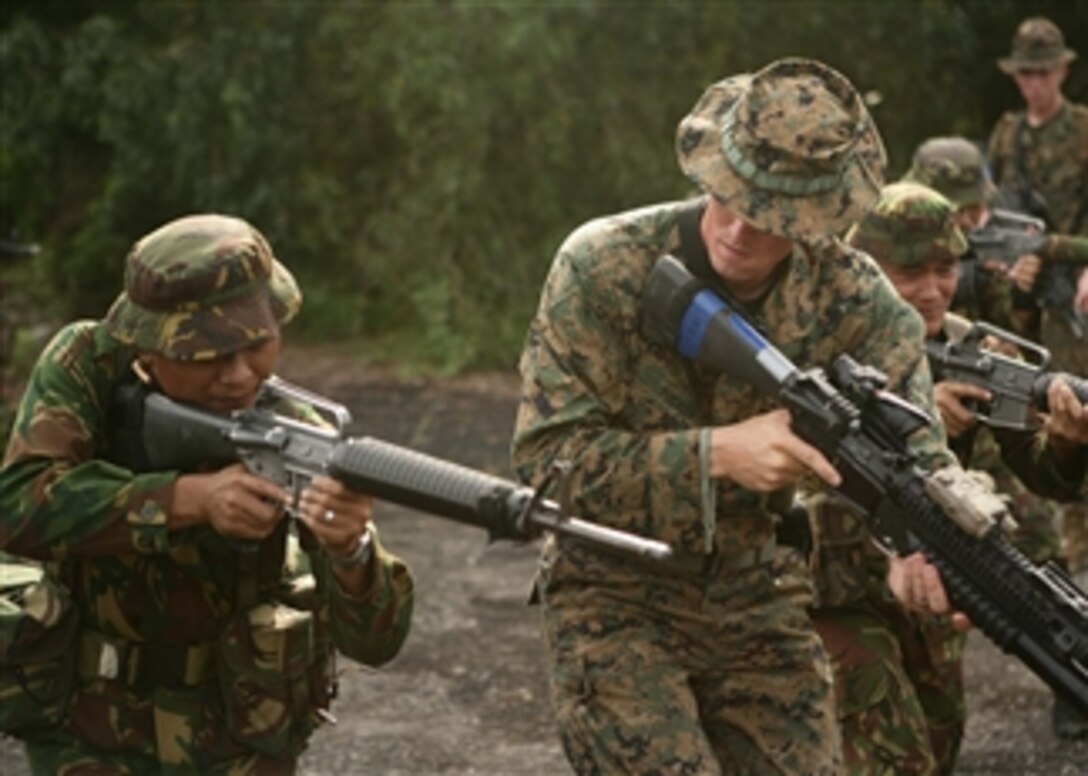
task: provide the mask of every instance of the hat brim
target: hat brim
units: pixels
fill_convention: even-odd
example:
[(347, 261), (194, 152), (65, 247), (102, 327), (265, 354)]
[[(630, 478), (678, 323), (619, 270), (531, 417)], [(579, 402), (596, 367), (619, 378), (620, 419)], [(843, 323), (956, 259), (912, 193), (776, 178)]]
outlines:
[(301, 295), (292, 274), (279, 261), (273, 261), (271, 280), (255, 292), (214, 305), (182, 310), (160, 311), (150, 310), (135, 303), (123, 291), (115, 300), (105, 319), (108, 330), (115, 339), (140, 351), (157, 353), (173, 360), (190, 361), (208, 360), (253, 346), (274, 336), (282, 325), (294, 317), (301, 305)]
[(999, 59), (997, 63), (999, 69), (1009, 75), (1013, 75), (1019, 72), (1030, 70), (1050, 70), (1068, 64), (1077, 58), (1077, 52), (1066, 48), (1060, 56), (1051, 59), (1041, 60), (1031, 60), (1012, 57)]
[(964, 207), (978, 205), (987, 205), (994, 201), (997, 194), (997, 188), (988, 181), (981, 186), (973, 185), (948, 189), (942, 189), (941, 193), (957, 207)]
[(840, 184), (822, 193), (799, 195), (761, 189), (734, 171), (722, 152), (721, 129), (726, 114), (749, 82), (749, 76), (738, 76), (712, 85), (691, 113), (681, 121), (677, 133), (677, 149), (681, 168), (685, 174), (705, 191), (713, 195), (729, 209), (763, 231), (794, 240), (813, 241), (841, 234), (862, 216), (875, 201), (879, 193), (886, 156), (882, 142), (871, 119), (842, 171)]

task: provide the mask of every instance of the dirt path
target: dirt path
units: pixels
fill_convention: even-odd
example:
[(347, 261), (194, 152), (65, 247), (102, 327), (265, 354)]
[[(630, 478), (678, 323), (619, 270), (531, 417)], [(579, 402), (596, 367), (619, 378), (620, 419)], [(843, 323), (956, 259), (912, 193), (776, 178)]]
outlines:
[[(379, 774), (570, 774), (554, 734), (547, 696), (547, 666), (537, 627), (537, 611), (525, 605), (538, 548), (500, 543), (488, 546), (482, 531), (383, 504), (377, 515), (386, 543), (410, 564), (417, 583), (417, 606), (411, 634), (401, 654), (381, 671), (370, 671), (345, 662), (341, 696), (333, 706), (340, 724), (319, 730), (302, 762), (302, 776)], [(517, 388), (511, 375), (476, 377), (451, 381), (398, 381), (351, 367), (351, 359), (307, 351), (287, 351), (280, 374), (348, 405), (354, 414), (352, 433), (367, 434), (508, 477), (507, 451)], [(997, 652), (980, 634), (972, 635), (968, 648), (969, 729), (958, 772), (966, 774), (1030, 774), (1071, 776), (1088, 772), (1088, 742), (1066, 743), (1055, 738), (1049, 727), (1049, 692), (1024, 667)], [(0, 775), (19, 776), (27, 773), (21, 756), (11, 743), (0, 744)]]

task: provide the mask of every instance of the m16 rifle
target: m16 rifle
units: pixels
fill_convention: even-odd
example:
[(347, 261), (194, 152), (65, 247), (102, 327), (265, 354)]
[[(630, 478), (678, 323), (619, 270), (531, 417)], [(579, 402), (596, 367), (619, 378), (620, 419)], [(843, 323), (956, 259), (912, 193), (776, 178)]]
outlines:
[[(993, 325), (975, 321), (960, 340), (945, 342), (927, 341), (926, 350), (934, 381), (954, 381), (973, 385), (989, 390), (992, 400), (983, 405), (977, 404), (974, 408), (980, 421), (994, 428), (1026, 430), (1038, 426), (1033, 410), (1047, 411), (1047, 390), (1054, 379), (1059, 378), (1068, 384), (1082, 404), (1088, 404), (1088, 381), (1071, 374), (1047, 371), (1051, 355), (1046, 348)], [(993, 345), (1001, 342), (1015, 346), (1026, 359), (1015, 358), (995, 350)]]
[(650, 341), (677, 349), (682, 355), (750, 383), (762, 393), (773, 396), (790, 411), (792, 431), (825, 454), (843, 477), (836, 491), (870, 517), (873, 536), (904, 555), (920, 550), (938, 568), (953, 604), (1001, 648), (1013, 654), (1064, 697), (1088, 712), (1088, 598), (1056, 564), (1034, 565), (1007, 541), (999, 526), (1008, 516), (1006, 507), (994, 494), (976, 487), (960, 468), (951, 465), (931, 474), (921, 472), (905, 439), (931, 420), (923, 411), (884, 390), (886, 378), (875, 370), (859, 365), (844, 353), (835, 360), (827, 373), (820, 369), (801, 370), (764, 338), (718, 291), (692, 275), (680, 261), (668, 255), (657, 262), (643, 294), (642, 331)]
[(986, 282), (981, 274), (999, 268), (1002, 272), (1012, 267), (1022, 255), (1037, 255), (1044, 264), (1030, 296), (1036, 305), (1052, 309), (1070, 321), (1078, 335), (1082, 334), (1080, 321), (1073, 312), (1074, 287), (1070, 274), (1071, 268), (1088, 266), (1088, 237), (1048, 234), (1044, 219), (1004, 209), (994, 209), (985, 225), (968, 233), (967, 238), (970, 250), (961, 263), (960, 274), (953, 306), (968, 307), (981, 296), (980, 286)]
[[(141, 385), (131, 386), (120, 393), (114, 412), (115, 426), (112, 447), (116, 461), (135, 471), (197, 471), (241, 461), (251, 473), (285, 487), (294, 497), (287, 510), (292, 514), (302, 490), (315, 475), (323, 474), (339, 480), (351, 489), (396, 504), (485, 529), (491, 539), (530, 540), (546, 530), (594, 545), (599, 549), (654, 562), (670, 561), (673, 550), (666, 544), (572, 517), (567, 512), (568, 469), (561, 467), (536, 490), (491, 475), (370, 437), (345, 437), (344, 430), (351, 419), (347, 408), (273, 376), (265, 383), (255, 407), (223, 415), (178, 402)], [(327, 428), (275, 413), (273, 408), (287, 401), (310, 405), (326, 420)], [(559, 502), (544, 498), (548, 489), (559, 488)]]

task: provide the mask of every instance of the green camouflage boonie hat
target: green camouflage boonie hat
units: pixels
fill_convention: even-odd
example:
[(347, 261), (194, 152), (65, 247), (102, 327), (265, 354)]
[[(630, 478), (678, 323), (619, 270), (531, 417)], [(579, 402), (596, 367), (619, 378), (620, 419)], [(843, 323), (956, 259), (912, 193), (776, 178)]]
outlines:
[(981, 151), (976, 145), (961, 137), (943, 137), (928, 140), (918, 147), (913, 157), (911, 166), (903, 179), (922, 184), (936, 190), (959, 207), (988, 203), (997, 194)]
[(742, 218), (766, 232), (796, 240), (819, 240), (841, 232), (863, 215), (879, 192), (887, 156), (876, 127), (856, 90), (844, 76), (828, 66), (812, 60), (793, 58), (774, 62), (754, 74), (734, 76), (711, 85), (678, 127), (676, 145), (680, 167), (689, 178)]
[(955, 221), (955, 206), (937, 191), (916, 183), (901, 182), (888, 185), (881, 192), (876, 204), (849, 232), (845, 238), (847, 243), (869, 254), (879, 262), (908, 267), (963, 256), (968, 247), (965, 237)]
[(106, 326), (114, 338), (139, 350), (158, 353), (173, 360), (209, 360), (256, 344), (272, 336), (299, 311), (302, 296), (290, 272), (274, 256), (265, 238), (247, 222), (233, 217), (210, 214), (184, 217), (171, 222), (140, 239), (128, 254), (125, 273), (125, 289), (117, 298), (106, 316)]
[(1033, 17), (1023, 21), (1018, 28), (1012, 40), (1012, 52), (1010, 57), (997, 60), (998, 67), (1006, 73), (1011, 75), (1024, 70), (1050, 70), (1073, 61), (1077, 56), (1076, 51), (1066, 48), (1064, 37), (1060, 29), (1051, 21), (1044, 17)]

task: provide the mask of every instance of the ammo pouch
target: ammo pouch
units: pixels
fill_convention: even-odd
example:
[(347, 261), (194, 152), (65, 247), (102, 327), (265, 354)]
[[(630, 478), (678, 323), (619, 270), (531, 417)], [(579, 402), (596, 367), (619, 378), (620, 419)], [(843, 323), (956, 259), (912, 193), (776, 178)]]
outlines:
[(294, 755), (301, 752), (318, 721), (318, 709), (327, 709), (332, 696), (332, 652), (313, 612), (294, 608), (283, 603), (271, 602), (258, 605), (234, 617), (219, 638), (216, 661), (228, 732), (238, 742), (257, 751), (274, 756)]
[(65, 717), (73, 688), (76, 665), (78, 614), (71, 601), (69, 591), (35, 562), (0, 553), (0, 732), (17, 737), (40, 729), (58, 726)]

